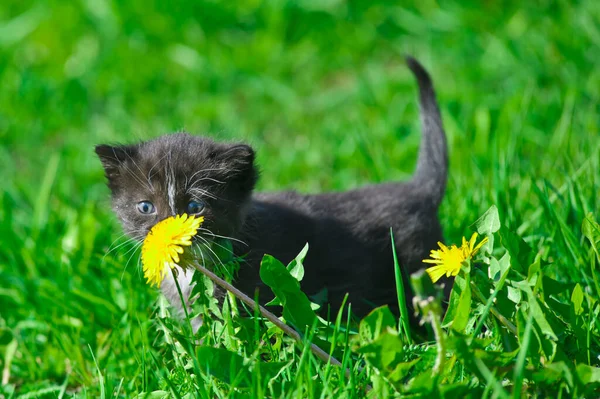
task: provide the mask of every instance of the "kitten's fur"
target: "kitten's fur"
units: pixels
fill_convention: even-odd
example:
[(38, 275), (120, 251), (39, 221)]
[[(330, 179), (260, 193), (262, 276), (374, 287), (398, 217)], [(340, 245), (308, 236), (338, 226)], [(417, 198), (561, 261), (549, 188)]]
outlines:
[[(436, 212), (445, 191), (447, 176), (447, 144), (433, 88), (428, 74), (416, 60), (407, 57), (407, 63), (417, 79), (420, 91), (420, 104), (423, 136), (415, 174), (411, 181), (372, 185), (345, 192), (305, 195), (294, 192), (252, 194), (258, 175), (254, 162), (254, 150), (246, 145), (219, 143), (207, 138), (178, 133), (136, 144), (115, 146), (99, 145), (95, 149), (103, 164), (112, 194), (113, 208), (128, 235), (141, 241), (157, 222), (172, 215), (185, 213), (188, 201), (201, 199), (206, 202), (205, 221), (199, 234), (209, 240), (215, 235), (236, 238), (233, 242), (236, 254), (246, 256), (235, 282), (236, 286), (252, 296), (259, 288), (261, 303), (269, 300), (273, 294), (259, 279), (259, 265), (264, 254), (270, 254), (285, 263), (291, 261), (308, 241), (309, 251), (304, 263), (305, 271), (302, 288), (309, 296), (326, 289), (331, 312), (336, 312), (347, 292), (355, 314), (362, 316), (375, 306), (386, 304), (398, 312), (392, 253), (389, 231), (393, 228), (396, 249), (406, 282), (409, 274), (423, 267), (422, 261), (443, 237)], [(172, 278), (167, 278), (160, 287), (173, 305), (180, 307), (179, 297)], [(156, 215), (141, 215), (135, 205), (144, 200), (150, 201), (156, 206)], [(189, 292), (190, 274), (178, 273), (185, 296)]]

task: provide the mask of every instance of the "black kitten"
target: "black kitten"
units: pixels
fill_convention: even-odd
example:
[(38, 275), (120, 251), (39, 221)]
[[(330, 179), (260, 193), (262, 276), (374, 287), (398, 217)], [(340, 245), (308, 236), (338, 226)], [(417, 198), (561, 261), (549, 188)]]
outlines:
[[(305, 275), (301, 284), (304, 292), (313, 295), (326, 290), (329, 309), (334, 315), (347, 292), (354, 312), (361, 317), (374, 307), (386, 304), (394, 311), (398, 311), (392, 252), (389, 231), (393, 229), (398, 257), (406, 282), (409, 274), (423, 268), (422, 261), (443, 237), (436, 212), (444, 194), (447, 178), (447, 144), (431, 80), (426, 71), (416, 60), (407, 57), (407, 64), (416, 77), (419, 85), (423, 137), (414, 178), (409, 181), (373, 185), (345, 192), (308, 195), (291, 192), (252, 194), (258, 175), (254, 162), (254, 150), (247, 145), (219, 143), (207, 138), (180, 133), (137, 144), (120, 146), (99, 145), (95, 149), (103, 164), (112, 194), (113, 207), (127, 234), (141, 241), (157, 222), (175, 214), (202, 214), (206, 219), (199, 233), (206, 243), (217, 237), (232, 238), (235, 254), (246, 256), (235, 281), (236, 286), (253, 297), (256, 288), (263, 303), (272, 297), (271, 290), (260, 281), (259, 274), (260, 262), (264, 254), (270, 254), (285, 263), (291, 261), (308, 241), (310, 249), (304, 263)], [(160, 286), (173, 305), (180, 307), (178, 293), (171, 277), (167, 277)], [(190, 273), (179, 273), (179, 279), (185, 295), (189, 295)]]

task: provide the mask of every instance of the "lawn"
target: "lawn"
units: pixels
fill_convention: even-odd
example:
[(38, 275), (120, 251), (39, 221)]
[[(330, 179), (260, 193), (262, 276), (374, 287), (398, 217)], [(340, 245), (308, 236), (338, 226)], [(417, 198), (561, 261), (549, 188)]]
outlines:
[[(600, 170), (600, 1), (426, 1), (398, 6), (382, 0), (215, 1), (165, 2), (83, 0), (79, 2), (3, 0), (0, 5), (0, 367), (0, 398), (75, 397), (243, 397), (456, 397), (596, 397), (600, 384), (599, 194)], [(457, 243), (477, 230), (491, 241), (477, 263), (459, 273), (450, 310), (442, 324), (437, 299), (427, 303), (424, 319), (438, 334), (410, 340), (386, 310), (378, 310), (356, 327), (339, 318), (335, 325), (309, 326), (304, 337), (334, 354), (350, 372), (326, 364), (311, 354), (307, 345), (295, 344), (274, 326), (256, 318), (240, 317), (228, 307), (201, 330), (204, 343), (195, 347), (185, 324), (168, 317), (168, 308), (155, 289), (145, 285), (136, 248), (127, 243), (112, 212), (100, 162), (92, 151), (95, 144), (134, 141), (182, 130), (223, 140), (249, 142), (257, 151), (261, 171), (259, 190), (294, 189), (303, 192), (342, 190), (368, 183), (408, 178), (413, 171), (420, 138), (415, 81), (403, 63), (403, 54), (412, 54), (426, 65), (435, 82), (450, 147), (450, 179), (440, 215), (447, 243)]]

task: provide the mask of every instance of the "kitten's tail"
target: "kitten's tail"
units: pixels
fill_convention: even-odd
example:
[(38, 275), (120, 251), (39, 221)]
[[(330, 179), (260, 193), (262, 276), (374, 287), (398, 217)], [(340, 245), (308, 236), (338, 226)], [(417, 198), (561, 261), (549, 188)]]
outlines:
[(406, 61), (408, 66), (416, 77), (419, 86), (420, 108), (422, 135), (416, 170), (414, 176), (413, 181), (421, 187), (436, 207), (441, 203), (446, 188), (448, 169), (448, 155), (446, 138), (432, 82), (429, 75), (422, 65), (414, 58), (407, 56)]

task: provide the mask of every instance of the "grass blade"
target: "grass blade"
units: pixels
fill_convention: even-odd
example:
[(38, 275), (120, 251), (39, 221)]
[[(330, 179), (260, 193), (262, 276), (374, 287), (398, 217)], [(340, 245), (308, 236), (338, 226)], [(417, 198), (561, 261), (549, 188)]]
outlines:
[(400, 313), (400, 325), (408, 343), (412, 344), (413, 342), (411, 335), (409, 320), (409, 316), (406, 304), (406, 299), (403, 279), (402, 274), (399, 263), (397, 257), (394, 238), (392, 229), (390, 227), (390, 236), (391, 240), (393, 257), (394, 261), (394, 267), (396, 283), (396, 288)]
[(523, 371), (525, 367), (525, 363), (530, 342), (533, 325), (533, 313), (530, 309), (529, 312), (521, 346), (521, 348), (519, 352), (514, 370), (514, 374), (513, 381), (514, 379), (513, 398), (516, 399), (521, 398), (521, 391), (523, 383)]

